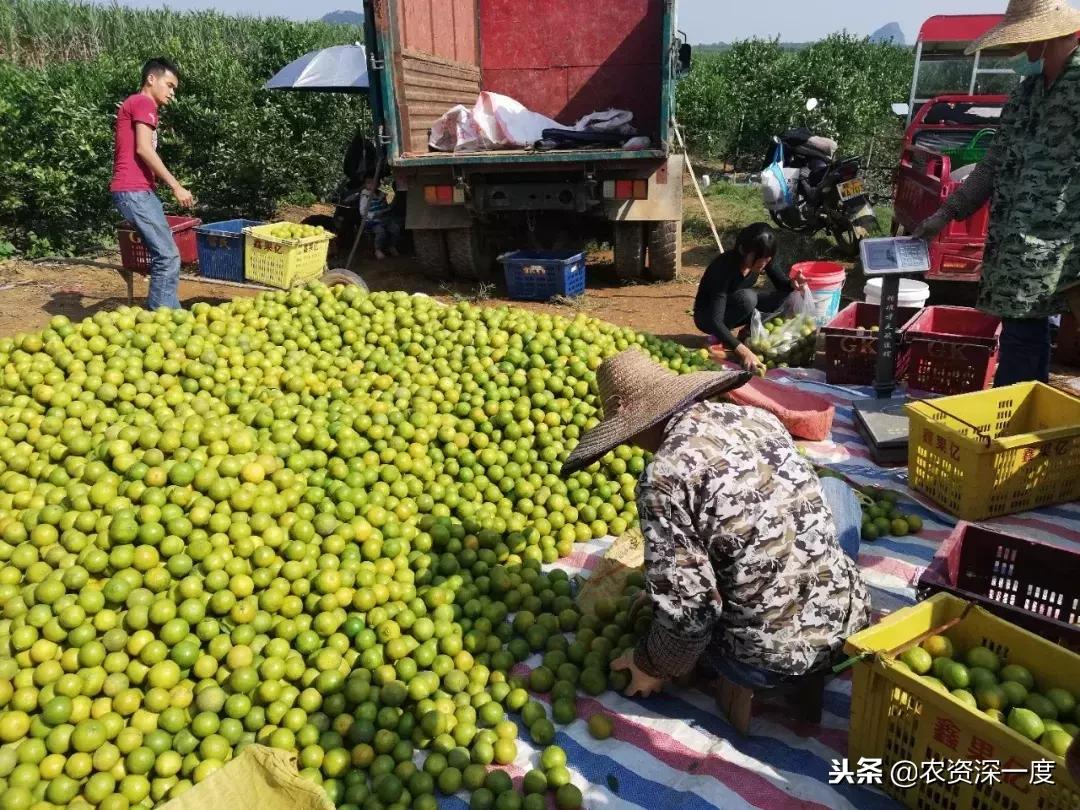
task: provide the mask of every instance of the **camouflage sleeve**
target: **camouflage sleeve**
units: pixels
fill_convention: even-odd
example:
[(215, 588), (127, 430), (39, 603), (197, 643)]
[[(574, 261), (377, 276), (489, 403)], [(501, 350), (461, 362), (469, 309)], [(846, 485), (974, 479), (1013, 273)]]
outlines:
[(991, 197), (993, 190), (996, 161), (996, 150), (992, 146), (983, 161), (979, 163), (975, 169), (953, 194), (948, 197), (941, 210), (952, 220), (964, 220), (975, 214)]
[(653, 622), (648, 635), (638, 643), (634, 656), (636, 665), (651, 676), (673, 680), (690, 672), (707, 646), (715, 623), (720, 613), (720, 601), (712, 563), (705, 545), (698, 536), (693, 515), (698, 512), (692, 484), (683, 480), (654, 482), (642, 486), (639, 496), (639, 517), (646, 543), (645, 561), (647, 590), (653, 602)]

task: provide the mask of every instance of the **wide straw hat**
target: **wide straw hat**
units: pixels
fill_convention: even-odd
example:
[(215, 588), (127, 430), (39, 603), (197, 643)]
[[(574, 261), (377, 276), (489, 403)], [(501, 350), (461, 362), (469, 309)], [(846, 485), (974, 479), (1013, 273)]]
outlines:
[(966, 52), (969, 56), (979, 50), (1014, 45), (1042, 42), (1077, 33), (1080, 29), (1080, 11), (1071, 7), (1065, 0), (1010, 0), (1003, 22), (993, 28), (967, 48)]
[(597, 373), (597, 383), (603, 411), (603, 420), (594, 428), (586, 432), (562, 466), (561, 474), (566, 475), (586, 467), (638, 434), (658, 424), (695, 403), (737, 388), (747, 382), (751, 376), (748, 372), (734, 371), (701, 372), (679, 375), (654, 361), (639, 350), (631, 349), (603, 361)]

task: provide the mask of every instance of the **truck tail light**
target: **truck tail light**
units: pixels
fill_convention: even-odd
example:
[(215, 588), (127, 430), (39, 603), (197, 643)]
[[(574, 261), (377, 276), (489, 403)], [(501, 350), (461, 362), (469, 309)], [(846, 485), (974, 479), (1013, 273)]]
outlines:
[(613, 180), (605, 181), (603, 185), (603, 195), (605, 199), (618, 200), (641, 200), (648, 199), (649, 184), (648, 180)]
[(429, 205), (459, 205), (464, 204), (465, 200), (464, 189), (456, 186), (448, 185), (440, 185), (436, 186), (424, 186), (424, 196), (425, 202)]

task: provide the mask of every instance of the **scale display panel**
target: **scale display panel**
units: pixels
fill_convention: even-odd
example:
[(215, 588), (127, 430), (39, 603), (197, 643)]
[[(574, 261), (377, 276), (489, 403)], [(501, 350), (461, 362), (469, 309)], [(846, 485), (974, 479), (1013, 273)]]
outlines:
[(870, 276), (903, 275), (925, 273), (930, 269), (930, 258), (928, 245), (925, 240), (912, 237), (894, 237), (890, 238), (864, 239), (859, 246), (865, 275)]

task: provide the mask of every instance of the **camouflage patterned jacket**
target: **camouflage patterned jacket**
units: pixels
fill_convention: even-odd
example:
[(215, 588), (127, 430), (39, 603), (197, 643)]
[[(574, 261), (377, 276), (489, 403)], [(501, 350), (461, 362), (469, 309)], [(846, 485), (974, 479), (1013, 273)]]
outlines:
[(784, 674), (799, 675), (826, 666), (847, 636), (865, 627), (869, 620), (869, 593), (857, 569), (838, 544), (834, 524), (812, 465), (802, 457), (778, 419), (765, 411), (709, 402), (693, 406), (669, 422), (664, 441), (639, 482), (638, 511), (646, 543), (646, 587), (654, 605), (654, 619), (649, 635), (640, 641), (634, 655), (637, 666), (654, 677), (677, 678), (689, 672), (709, 645), (743, 663)]
[(1048, 90), (1042, 77), (1031, 77), (1020, 84), (1005, 107), (994, 143), (986, 158), (944, 206), (952, 219), (967, 219), (989, 199), (991, 210), (978, 304), (979, 308), (1005, 318), (1043, 317), (1065, 311), (1064, 301), (1055, 293), (1060, 285), (1080, 279), (1080, 252), (1074, 248), (1080, 240), (1080, 52), (1076, 53), (1067, 69)]

